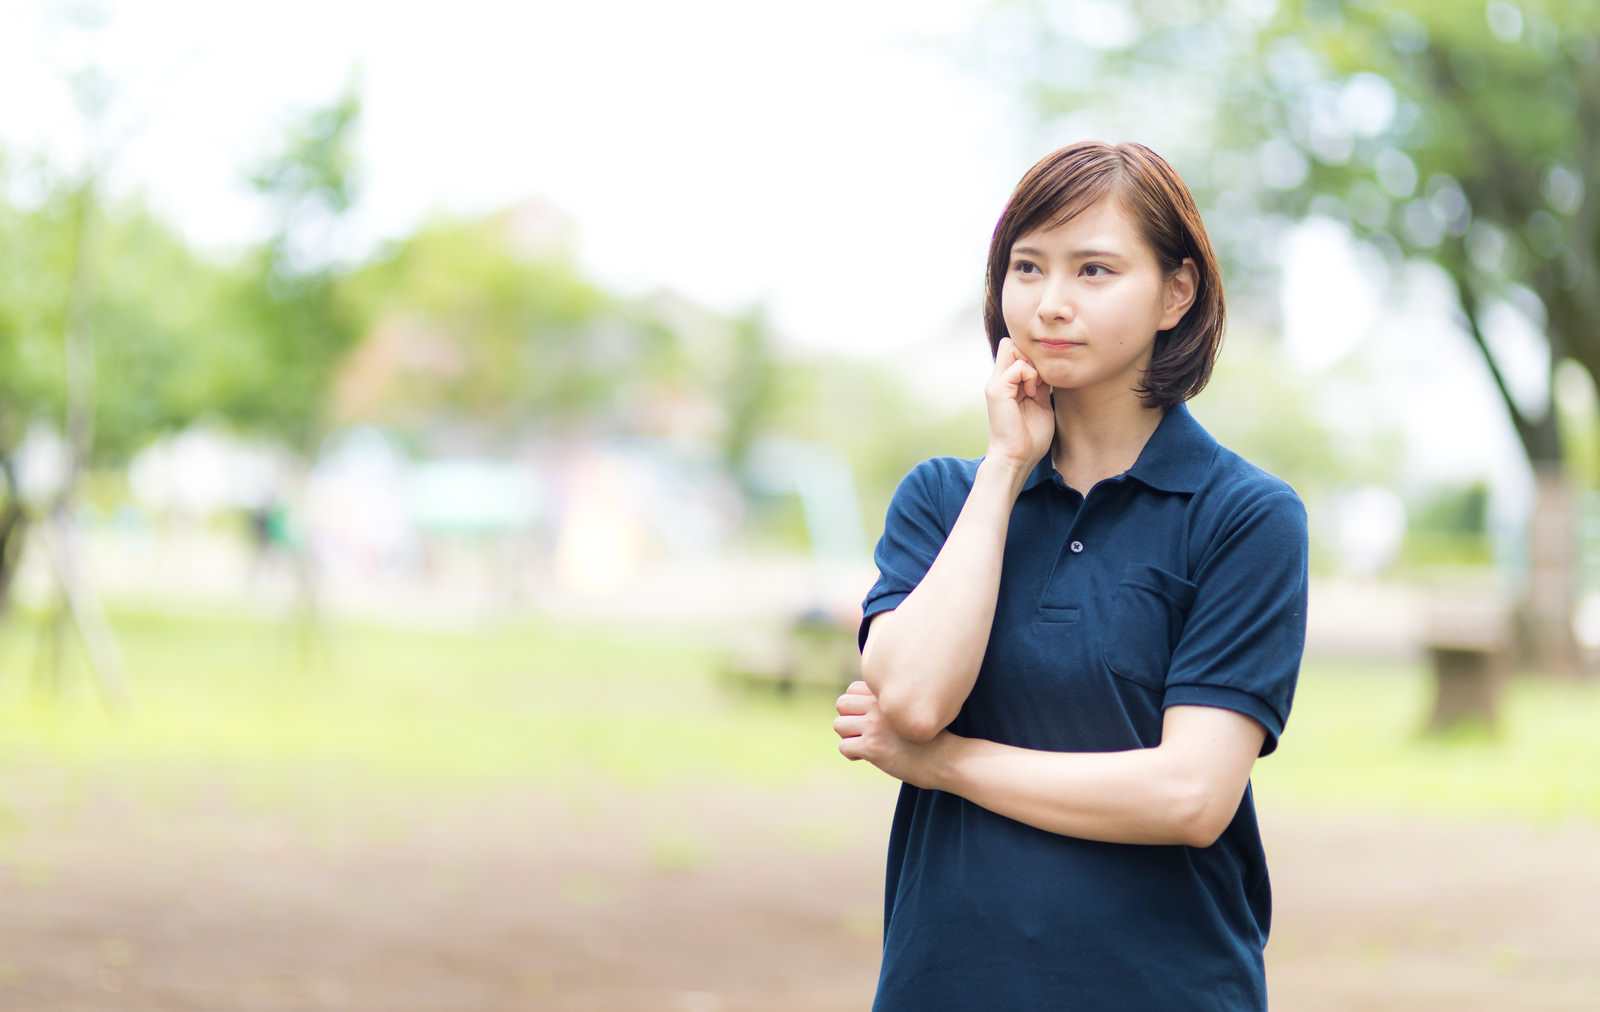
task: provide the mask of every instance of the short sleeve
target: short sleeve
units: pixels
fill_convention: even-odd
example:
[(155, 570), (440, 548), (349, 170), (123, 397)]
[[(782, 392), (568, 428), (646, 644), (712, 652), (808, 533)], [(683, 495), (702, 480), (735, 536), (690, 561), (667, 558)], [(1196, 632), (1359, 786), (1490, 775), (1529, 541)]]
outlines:
[(1291, 706), (1305, 640), (1308, 575), (1308, 542), (1305, 509), (1293, 491), (1283, 490), (1260, 495), (1231, 513), (1204, 554), (1195, 575), (1196, 593), (1168, 671), (1163, 706), (1204, 705), (1239, 711), (1257, 720), (1268, 731), (1261, 755), (1275, 750)]
[(873, 554), (879, 575), (863, 602), (863, 616), (858, 634), (858, 646), (865, 646), (870, 621), (878, 614), (896, 608), (916, 587), (929, 570), (948, 536), (953, 520), (947, 520), (944, 505), (945, 478), (939, 459), (921, 462), (899, 484), (888, 507), (884, 531)]

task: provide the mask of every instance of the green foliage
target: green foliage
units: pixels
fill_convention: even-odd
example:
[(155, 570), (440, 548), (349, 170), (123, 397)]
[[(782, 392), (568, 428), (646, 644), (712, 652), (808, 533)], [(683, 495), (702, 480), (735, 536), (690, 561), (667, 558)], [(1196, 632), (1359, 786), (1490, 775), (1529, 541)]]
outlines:
[(1439, 491), (1414, 511), (1413, 520), (1414, 526), (1460, 536), (1482, 536), (1487, 530), (1489, 488), (1481, 481), (1457, 488)]
[[(31, 417), (52, 410), (59, 417), (64, 396), (64, 354), (62, 350), (67, 279), (67, 231), (62, 200), (49, 201), (36, 208), (22, 209), (0, 198), (0, 452), (8, 452), (18, 444)], [(10, 165), (0, 160), (0, 182), (9, 183)]]
[(156, 435), (182, 427), (211, 411), (223, 364), (213, 353), (219, 319), (225, 317), (237, 278), (230, 268), (208, 261), (143, 208), (135, 206), (104, 231), (100, 254), (107, 269), (102, 273), (94, 320), (97, 364), (95, 460), (120, 463)]
[(567, 248), (528, 248), (516, 240), (514, 212), (473, 222), (435, 221), (353, 276), (350, 283), (365, 317), (376, 322), (363, 350), (372, 354), (356, 363), (363, 392), (342, 406), (346, 417), (416, 429), (442, 419), (470, 418), (492, 431), (514, 432), (531, 426), (609, 428), (658, 395), (694, 380), (684, 336), (647, 302), (618, 299), (583, 276)]
[[(302, 446), (315, 438), (335, 367), (358, 327), (337, 292), (337, 266), (318, 257), (353, 198), (351, 139), (360, 104), (352, 90), (292, 128), (281, 153), (264, 163), (254, 182), (273, 210), (277, 229), (244, 265), (223, 264), (201, 255), (135, 199), (107, 203), (99, 196), (98, 165), (70, 173), (45, 163), (27, 167), (27, 188), (14, 185), (23, 167), (0, 161), (0, 457), (10, 457), (30, 420), (41, 418), (61, 424), (65, 413), (68, 315), (74, 277), (78, 277), (94, 360), (92, 461), (120, 462), (155, 436), (213, 413)], [(88, 70), (73, 79), (74, 94), (90, 88), (95, 75)], [(91, 127), (104, 110), (92, 101), (81, 112)], [(13, 195), (32, 194), (24, 205)]]
[(722, 379), (721, 403), (726, 407), (728, 422), (724, 450), (726, 462), (735, 468), (743, 461), (751, 443), (774, 410), (774, 399), (777, 395), (777, 381), (771, 337), (771, 328), (761, 311), (752, 311), (733, 321), (732, 349), (728, 359), (731, 365)]
[[(82, 205), (97, 225), (84, 249), (91, 263), (89, 314), (100, 381), (94, 393), (95, 464), (118, 463), (158, 434), (207, 417), (310, 454), (333, 424), (377, 421), (418, 442), (445, 426), (506, 442), (531, 433), (657, 433), (719, 444), (729, 464), (740, 459), (769, 416), (772, 328), (759, 309), (728, 319), (666, 293), (633, 299), (607, 291), (582, 274), (566, 241), (527, 235), (526, 207), (473, 222), (436, 220), (364, 265), (341, 261), (343, 220), (359, 196), (353, 141), (362, 110), (355, 86), (299, 118), (249, 177), (272, 221), (271, 234), (236, 263), (216, 263), (197, 253), (135, 201), (100, 208), (92, 189), (43, 165), (24, 186), (12, 185), (0, 160), (0, 460), (8, 459), (31, 419), (63, 417), (68, 297), (75, 261), (74, 211)], [(23, 207), (8, 197), (35, 190), (44, 195)]]
[[(88, 317), (95, 345), (94, 461), (118, 463), (156, 434), (181, 425), (210, 409), (219, 364), (212, 354), (218, 319), (228, 305), (236, 279), (228, 269), (204, 259), (136, 200), (90, 209), (97, 219), (89, 249), (92, 295)], [(13, 453), (29, 421), (42, 418), (61, 425), (65, 410), (65, 326), (72, 257), (71, 219), (79, 191), (58, 186), (36, 205), (23, 208), (0, 199), (0, 362), (0, 456)]]
[(360, 98), (353, 86), (327, 106), (310, 110), (288, 133), (279, 151), (265, 160), (250, 180), (273, 214), (273, 233), (250, 257), (223, 340), (229, 345), (220, 353), (230, 367), (214, 392), (220, 411), (242, 427), (278, 437), (305, 453), (313, 449), (326, 429), (328, 396), (341, 360), (364, 328), (343, 291), (343, 272), (330, 253), (340, 238), (340, 222), (356, 197), (353, 135), (360, 116)]
[[(0, 456), (12, 453), (29, 421), (40, 417), (60, 424), (65, 412), (67, 311), (74, 270), (86, 270), (89, 326), (94, 348), (93, 461), (120, 462), (156, 436), (210, 414), (224, 415), (239, 425), (302, 443), (312, 437), (336, 364), (352, 337), (354, 323), (340, 302), (333, 265), (310, 263), (296, 250), (349, 203), (349, 135), (358, 105), (348, 95), (329, 110), (315, 111), (259, 179), (278, 209), (279, 229), (245, 266), (219, 263), (199, 253), (136, 199), (102, 205), (94, 188), (42, 165), (29, 175), (41, 196), (24, 206), (5, 198), (14, 190), (0, 162), (0, 388)], [(75, 215), (90, 215), (81, 250), (77, 245)]]
[(942, 455), (973, 457), (984, 454), (988, 429), (982, 395), (983, 375), (974, 375), (970, 408), (934, 415), (916, 401), (900, 365), (825, 358), (786, 361), (772, 366), (767, 432), (814, 440), (838, 447), (850, 461), (870, 544), (880, 531), (889, 499), (901, 479), (922, 459)]
[(276, 205), (279, 227), (269, 247), (276, 273), (288, 278), (315, 272), (328, 266), (316, 252), (295, 249), (300, 232), (326, 227), (352, 207), (357, 193), (353, 135), (362, 113), (359, 92), (352, 82), (332, 103), (313, 109), (288, 130), (278, 154), (267, 159), (251, 176), (251, 185)]
[[(1600, 102), (1600, 8), (1593, 4), (1489, 3), (1480, 16), (1463, 17), (1460, 5), (1428, 1), (1377, 7), (1343, 5), (1337, 18), (1306, 19), (1307, 5), (1286, 5), (1265, 38), (1267, 56), (1298, 47), (1323, 61), (1326, 72), (1300, 82), (1269, 69), (1266, 84), (1289, 126), (1337, 88), (1340, 97), (1369, 91), (1376, 103), (1394, 102), (1393, 115), (1373, 117), (1365, 129), (1351, 118), (1324, 133), (1302, 127), (1293, 141), (1310, 155), (1307, 191), (1344, 197), (1352, 227), (1383, 248), (1432, 260), (1445, 268), (1455, 283), (1469, 327), (1499, 381), (1498, 361), (1484, 334), (1483, 310), (1495, 300), (1511, 301), (1549, 331), (1552, 369), (1568, 354), (1593, 374), (1600, 366), (1600, 307), (1588, 294), (1600, 279), (1600, 223), (1596, 222), (1594, 188), (1596, 104)], [(1501, 384), (1508, 408), (1533, 459), (1560, 461), (1555, 418), (1540, 406), (1520, 404)], [(1292, 189), (1283, 195), (1291, 205), (1303, 201)]]
[(1316, 413), (1316, 388), (1341, 381), (1360, 387), (1359, 363), (1344, 366), (1345, 376), (1311, 377), (1297, 374), (1274, 345), (1266, 341), (1230, 338), (1206, 389), (1190, 404), (1194, 414), (1220, 442), (1291, 484), (1306, 501), (1314, 501), (1360, 484), (1382, 484), (1393, 480), (1400, 468), (1402, 448), (1388, 429), (1335, 437), (1334, 427)]
[(1407, 564), (1414, 567), (1445, 566), (1471, 566), (1487, 567), (1492, 561), (1488, 527), (1489, 487), (1481, 481), (1461, 486), (1438, 490), (1411, 508), (1404, 552)]

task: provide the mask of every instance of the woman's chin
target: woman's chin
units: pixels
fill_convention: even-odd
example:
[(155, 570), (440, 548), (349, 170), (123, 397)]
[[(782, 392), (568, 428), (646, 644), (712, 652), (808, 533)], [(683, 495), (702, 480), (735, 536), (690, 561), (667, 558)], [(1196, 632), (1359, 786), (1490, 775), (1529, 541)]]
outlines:
[(1074, 370), (1058, 367), (1050, 368), (1047, 364), (1044, 368), (1036, 366), (1041, 380), (1053, 390), (1070, 390), (1081, 384), (1081, 377), (1076, 375)]

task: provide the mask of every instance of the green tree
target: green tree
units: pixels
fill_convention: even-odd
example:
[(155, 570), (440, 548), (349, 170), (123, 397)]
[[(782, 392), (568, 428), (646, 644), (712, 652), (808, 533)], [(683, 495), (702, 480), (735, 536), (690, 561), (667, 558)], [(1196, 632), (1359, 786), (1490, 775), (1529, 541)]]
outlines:
[[(31, 424), (42, 423), (60, 432), (68, 431), (69, 359), (67, 336), (72, 326), (94, 338), (87, 346), (89, 390), (84, 393), (83, 466), (117, 465), (156, 435), (181, 427), (211, 410), (219, 365), (211, 353), (218, 324), (232, 305), (237, 277), (229, 268), (204, 258), (136, 199), (103, 204), (92, 188), (37, 165), (28, 172), (40, 194), (27, 205), (0, 198), (0, 468), (0, 612), (4, 609), (27, 529), (50, 504), (25, 504), (16, 485), (16, 455)], [(0, 193), (7, 193), (14, 168), (0, 162)]]
[[(23, 257), (22, 289), (0, 285), (0, 334), (15, 372), (0, 380), (0, 575), (0, 611), (5, 611), (30, 524), (48, 524), (50, 536), (43, 544), (56, 584), (43, 635), (49, 664), (39, 670), (47, 687), (59, 682), (65, 632), (69, 620), (77, 631), (108, 704), (120, 703), (127, 694), (120, 656), (83, 567), (77, 516), (83, 474), (93, 458), (125, 448), (161, 422), (168, 400), (138, 383), (150, 377), (162, 384), (184, 370), (160, 367), (172, 335), (159, 300), (136, 274), (150, 263), (127, 252), (157, 252), (150, 261), (191, 264), (182, 245), (142, 214), (126, 214), (114, 236), (126, 244), (114, 247), (105, 242), (107, 220), (102, 193), (107, 170), (139, 125), (109, 76), (91, 58), (94, 39), (107, 22), (107, 13), (91, 4), (57, 11), (66, 49), (55, 53), (58, 71), (75, 108), (85, 151), (69, 169), (40, 164), (34, 173), (34, 190), (44, 196), (26, 210), (7, 209), (6, 254)], [(13, 466), (19, 429), (37, 420), (59, 423), (64, 451), (59, 481), (44, 504), (26, 503)], [(9, 186), (0, 186), (0, 202), (13, 197)], [(132, 367), (158, 363), (148, 373)]]
[(416, 431), (444, 422), (468, 421), (483, 430), (502, 436), (525, 428), (531, 419), (570, 421), (611, 402), (612, 393), (663, 344), (622, 318), (619, 302), (583, 277), (565, 246), (523, 247), (517, 243), (514, 212), (470, 222), (435, 220), (376, 259), (352, 279), (352, 290), (373, 326), (365, 339), (352, 381), (363, 389), (341, 408), (358, 420), (383, 422)]
[(357, 196), (354, 138), (361, 111), (360, 95), (353, 85), (329, 104), (310, 110), (288, 130), (280, 148), (264, 160), (249, 181), (268, 208), (273, 223), (270, 235), (247, 255), (234, 307), (217, 334), (218, 379), (209, 394), (218, 410), (240, 428), (279, 438), (302, 455), (311, 456), (327, 430), (330, 393), (341, 361), (364, 328), (342, 285), (349, 268), (333, 252), (345, 238), (343, 226)]
[(437, 219), (374, 259), (349, 280), (354, 301), (372, 324), (341, 375), (337, 411), (345, 421), (378, 422), (419, 438), (442, 424), (475, 432), (480, 440), (505, 443), (526, 435), (631, 433), (684, 435), (719, 445), (725, 462), (736, 467), (770, 411), (771, 327), (758, 309), (731, 317), (704, 309), (668, 291), (633, 298), (607, 290), (584, 274), (571, 249), (564, 220), (550, 208), (533, 201), (472, 222)]

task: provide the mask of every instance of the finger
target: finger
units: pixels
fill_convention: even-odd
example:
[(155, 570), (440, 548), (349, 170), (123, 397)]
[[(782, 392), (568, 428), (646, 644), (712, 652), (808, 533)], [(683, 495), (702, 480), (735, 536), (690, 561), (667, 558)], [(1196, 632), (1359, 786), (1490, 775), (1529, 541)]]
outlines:
[(843, 715), (833, 721), (833, 730), (840, 738), (849, 738), (860, 737), (863, 731), (860, 715)]
[(835, 707), (838, 712), (861, 713), (865, 712), (865, 707), (876, 698), (869, 686), (863, 680), (856, 680), (849, 685), (843, 694), (836, 699)]
[(1036, 399), (1039, 377), (1037, 370), (1029, 364), (1024, 371), (1021, 386), (1022, 394), (1029, 399)]
[(1021, 371), (1028, 367), (1026, 360), (1019, 359), (1014, 355), (1006, 355), (1001, 359), (995, 360), (995, 371), (989, 374), (989, 382), (985, 387), (991, 394), (1010, 394), (1021, 380)]
[(835, 705), (836, 712), (843, 716), (858, 716), (866, 713), (873, 700), (870, 695), (854, 694), (844, 694), (837, 699)]
[(1001, 376), (1002, 383), (1013, 391), (1014, 397), (1016, 391), (1021, 391), (1030, 378), (1037, 378), (1037, 374), (1031, 365), (1024, 360), (1016, 359)]
[(1007, 343), (1010, 356), (1013, 360), (1025, 362), (1031, 366), (1034, 364), (1031, 361), (1018, 345), (1008, 337), (1004, 339)]
[(995, 358), (997, 371), (1003, 370), (1020, 357), (1015, 344), (1010, 337), (1003, 337), (997, 345)]

